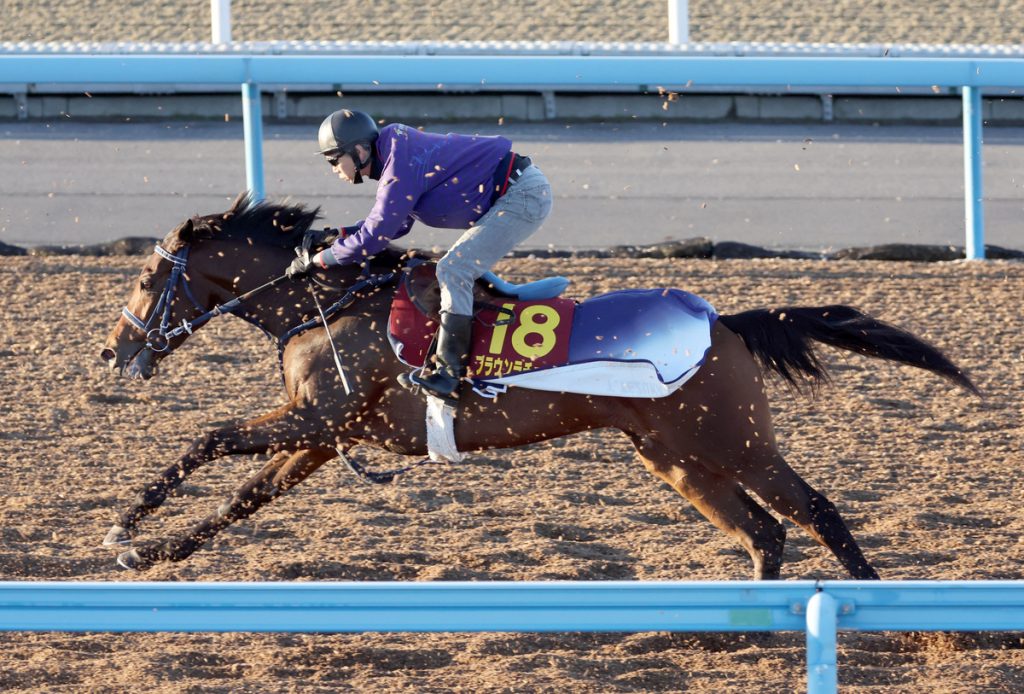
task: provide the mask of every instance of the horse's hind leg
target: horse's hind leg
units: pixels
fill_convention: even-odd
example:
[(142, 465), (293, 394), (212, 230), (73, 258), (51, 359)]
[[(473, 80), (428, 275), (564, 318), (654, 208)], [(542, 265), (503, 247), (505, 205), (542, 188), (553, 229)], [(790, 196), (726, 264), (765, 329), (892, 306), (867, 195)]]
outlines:
[(195, 441), (177, 463), (170, 466), (154, 481), (138, 492), (130, 506), (120, 514), (119, 522), (111, 528), (103, 542), (104, 545), (127, 544), (131, 539), (131, 532), (142, 518), (154, 512), (166, 500), (167, 496), (198, 468), (207, 462), (226, 455), (262, 453), (272, 450), (293, 450), (307, 447), (296, 443), (303, 441), (304, 434), (309, 434), (315, 423), (315, 419), (302, 417), (290, 404), (259, 418), (209, 432)]
[(219, 506), (216, 511), (192, 527), (182, 536), (135, 548), (119, 555), (117, 562), (126, 568), (141, 570), (148, 568), (158, 561), (179, 561), (185, 559), (222, 530), (237, 520), (246, 518), (268, 503), (305, 479), (324, 463), (337, 455), (334, 451), (322, 449), (298, 451), (294, 454), (279, 454), (236, 490), (234, 494)]
[(646, 438), (633, 437), (633, 441), (647, 469), (671, 486), (694, 505), (711, 523), (738, 541), (748, 552), (754, 564), (754, 580), (779, 578), (786, 535), (785, 527), (756, 502), (733, 480), (710, 471), (698, 461), (686, 460), (663, 445)]
[(740, 476), (741, 481), (777, 512), (804, 528), (819, 543), (831, 551), (854, 579), (879, 579), (878, 574), (867, 560), (832, 502), (805, 482), (787, 463), (778, 452), (770, 453), (765, 467), (773, 473), (767, 476), (763, 472)]

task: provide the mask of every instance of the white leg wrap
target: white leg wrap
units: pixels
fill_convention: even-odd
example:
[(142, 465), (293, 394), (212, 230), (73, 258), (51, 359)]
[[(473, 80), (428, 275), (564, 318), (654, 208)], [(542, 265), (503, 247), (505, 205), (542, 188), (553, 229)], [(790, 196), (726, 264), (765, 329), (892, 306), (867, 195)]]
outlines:
[(460, 462), (465, 458), (457, 449), (454, 434), (454, 411), (452, 407), (439, 398), (432, 395), (427, 395), (426, 422), (428, 452), (431, 460), (436, 461)]

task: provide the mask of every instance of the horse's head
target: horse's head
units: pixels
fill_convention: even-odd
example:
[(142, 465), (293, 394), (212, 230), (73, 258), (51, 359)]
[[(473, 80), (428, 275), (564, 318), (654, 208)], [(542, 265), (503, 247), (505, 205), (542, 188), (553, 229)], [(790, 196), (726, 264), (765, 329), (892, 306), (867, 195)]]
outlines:
[(243, 194), (226, 213), (188, 219), (172, 231), (157, 245), (154, 253), (145, 263), (119, 320), (108, 337), (100, 356), (112, 370), (133, 378), (148, 379), (154, 375), (158, 363), (191, 335), (196, 319), (208, 314), (211, 309), (281, 274), (320, 210), (255, 201)]

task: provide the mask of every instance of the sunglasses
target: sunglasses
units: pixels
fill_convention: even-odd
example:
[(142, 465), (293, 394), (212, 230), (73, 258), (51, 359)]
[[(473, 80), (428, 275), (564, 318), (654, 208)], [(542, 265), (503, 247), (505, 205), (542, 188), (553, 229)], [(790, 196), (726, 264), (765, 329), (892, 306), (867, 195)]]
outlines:
[(339, 154), (335, 155), (326, 157), (327, 163), (332, 167), (338, 166), (340, 161), (344, 154)]

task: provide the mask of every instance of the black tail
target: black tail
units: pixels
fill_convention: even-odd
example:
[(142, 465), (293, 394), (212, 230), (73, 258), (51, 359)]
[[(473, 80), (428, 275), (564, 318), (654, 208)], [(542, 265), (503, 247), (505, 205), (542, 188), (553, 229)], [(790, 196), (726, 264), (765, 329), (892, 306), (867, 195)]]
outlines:
[(849, 306), (834, 305), (821, 307), (791, 307), (772, 309), (758, 309), (719, 318), (723, 325), (739, 335), (753, 355), (768, 369), (773, 370), (799, 389), (798, 374), (804, 374), (815, 385), (828, 380), (828, 374), (814, 350), (811, 340), (868, 356), (894, 361), (933, 372), (977, 395), (981, 394), (970, 379), (938, 349), (904, 330), (878, 320)]

